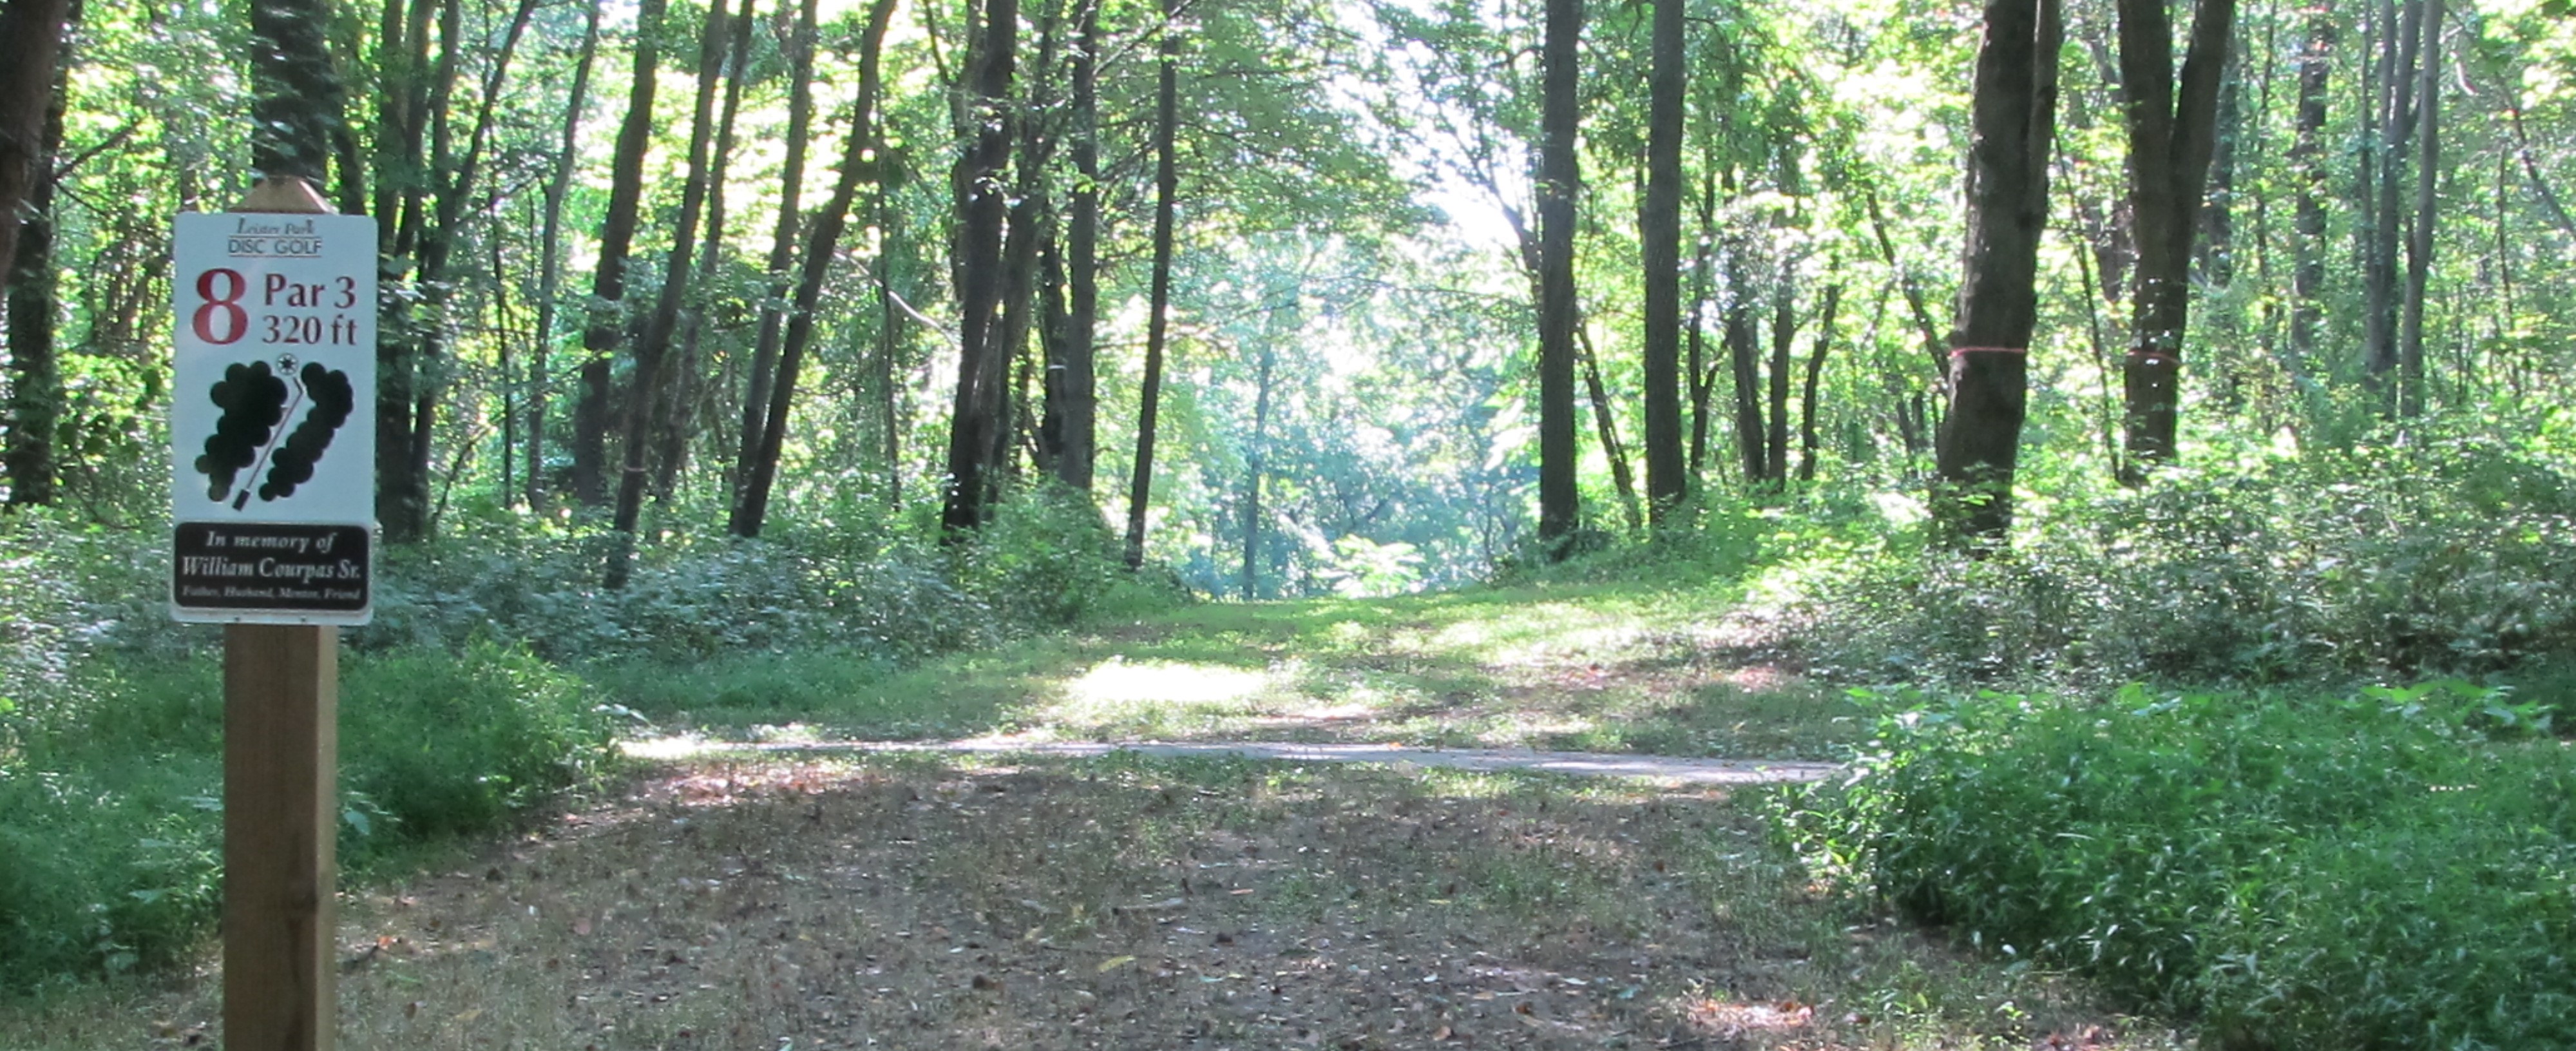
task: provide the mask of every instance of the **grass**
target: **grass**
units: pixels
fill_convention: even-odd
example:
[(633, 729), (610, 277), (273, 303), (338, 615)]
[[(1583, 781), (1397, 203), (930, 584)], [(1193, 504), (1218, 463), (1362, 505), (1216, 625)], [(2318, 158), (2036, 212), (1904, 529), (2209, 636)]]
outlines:
[[(1636, 785), (1535, 776), (1122, 758), (1001, 764), (880, 756), (783, 763), (752, 758), (658, 771), (617, 802), (582, 811), (427, 877), (355, 893), (344, 909), (341, 1031), (347, 1047), (1108, 1048), (1495, 1046), (2026, 1047), (2037, 1038), (2123, 1032), (2083, 1047), (2170, 1047), (2166, 1037), (2103, 1012), (2073, 987), (2030, 970), (1968, 961), (1834, 902), (1766, 842), (1752, 809), (1721, 793), (1668, 793)], [(203, 976), (160, 987), (127, 982), (0, 1008), (0, 1046), (28, 1051), (179, 1046), (213, 1028), (215, 982)]]
[(936, 660), (904, 672), (830, 657), (750, 655), (684, 668), (629, 664), (597, 673), (613, 694), (654, 719), (732, 732), (794, 720), (825, 735), (886, 740), (1015, 733), (1035, 739), (1158, 740), (1226, 739), (1539, 748), (1780, 759), (1834, 757), (1864, 736), (1857, 709), (1837, 692), (1805, 682), (1794, 666), (1745, 645), (1720, 615), (1730, 595), (1597, 583), (1579, 586), (1496, 588), (1383, 600), (1204, 605)]

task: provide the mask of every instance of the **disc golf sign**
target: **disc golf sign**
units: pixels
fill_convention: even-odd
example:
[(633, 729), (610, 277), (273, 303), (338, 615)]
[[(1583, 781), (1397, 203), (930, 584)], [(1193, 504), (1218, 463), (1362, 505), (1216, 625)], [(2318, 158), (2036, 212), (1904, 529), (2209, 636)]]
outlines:
[(375, 220), (364, 216), (238, 212), (181, 214), (174, 227), (175, 388), (172, 418), (174, 553), (171, 600), (176, 619), (200, 622), (363, 625), (371, 614), (377, 282)]

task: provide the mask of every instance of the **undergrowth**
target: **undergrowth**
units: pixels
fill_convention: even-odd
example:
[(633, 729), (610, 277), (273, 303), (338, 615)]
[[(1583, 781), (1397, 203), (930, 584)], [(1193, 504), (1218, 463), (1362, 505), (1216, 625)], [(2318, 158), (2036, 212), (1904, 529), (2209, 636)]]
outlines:
[[(1120, 566), (1114, 537), (1088, 505), (1044, 491), (1006, 501), (980, 537), (945, 545), (878, 513), (823, 531), (783, 528), (767, 541), (708, 540), (718, 529), (675, 530), (648, 547), (623, 591), (597, 585), (608, 542), (599, 528), (511, 513), (459, 514), (441, 539), (382, 552), (373, 625), (346, 631), (340, 690), (341, 859), (354, 880), (422, 843), (502, 829), (598, 775), (610, 760), (614, 721), (636, 700), (683, 707), (669, 687), (699, 685), (713, 704), (817, 706), (923, 657), (1068, 625), (1080, 619), (1171, 606), (1180, 594)], [(220, 903), (222, 703), (218, 628), (172, 623), (166, 609), (167, 537), (81, 525), (38, 508), (0, 518), (0, 996), (59, 981), (165, 965), (183, 958), (209, 929)]]
[(2098, 704), (1989, 692), (1948, 700), (1912, 694), (1877, 697), (1882, 729), (1846, 782), (1793, 793), (1780, 811), (1784, 833), (1820, 871), (1988, 951), (2085, 972), (2112, 991), (2204, 1021), (2209, 1037), (2225, 1048), (2552, 1048), (2576, 1041), (2576, 996), (2563, 979), (2576, 947), (2576, 755), (2549, 733), (2547, 706), (2453, 679), (2325, 699), (2272, 694), (2154, 693), (2133, 686)]

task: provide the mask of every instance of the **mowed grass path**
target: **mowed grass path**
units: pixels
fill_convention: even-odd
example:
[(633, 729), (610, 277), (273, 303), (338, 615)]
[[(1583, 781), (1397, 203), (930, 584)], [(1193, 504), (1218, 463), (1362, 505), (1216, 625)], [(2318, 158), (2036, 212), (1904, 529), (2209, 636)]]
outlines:
[[(684, 758), (645, 760), (627, 783), (505, 841), (462, 844), (411, 879), (342, 893), (341, 1047), (457, 1049), (854, 1049), (1935, 1048), (2172, 1049), (2166, 1028), (2108, 1012), (2076, 982), (1960, 954), (1871, 910), (1837, 900), (1765, 835), (1768, 788), (1668, 787), (1642, 781), (1416, 767), (1192, 759), (729, 749), (723, 740), (950, 738), (1368, 741), (1784, 758), (1827, 757), (1861, 732), (1846, 701), (1756, 646), (1711, 604), (1626, 587), (1479, 592), (1370, 602), (1212, 605), (944, 660), (893, 675), (835, 654), (747, 655), (711, 666), (622, 670), (610, 687), (657, 724), (702, 739)], [(211, 948), (196, 971), (0, 1003), (0, 1051), (217, 1047), (220, 970)]]
[(1202, 604), (1139, 621), (1107, 625), (940, 660), (894, 675), (824, 655), (747, 655), (693, 668), (640, 667), (608, 671), (614, 690), (657, 723), (734, 738), (907, 739), (1009, 736), (1027, 740), (1364, 742), (1455, 747), (1507, 747), (1767, 759), (1830, 759), (1867, 731), (1839, 690), (1809, 683), (1707, 594), (1622, 586), (1480, 590), (1394, 599)]

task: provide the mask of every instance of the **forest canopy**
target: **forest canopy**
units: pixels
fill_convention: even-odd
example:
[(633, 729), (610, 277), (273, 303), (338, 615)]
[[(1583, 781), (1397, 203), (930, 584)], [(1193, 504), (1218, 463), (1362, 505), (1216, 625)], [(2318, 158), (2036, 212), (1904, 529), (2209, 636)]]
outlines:
[[(2156, 473), (2397, 441), (2442, 418), (2551, 430), (2570, 320), (2567, 179), (2576, 26), (2548, 4), (1930, 3), (1811, 4), (996, 0), (803, 4), (437, 0), (108, 5), (12, 0), (5, 110), (17, 173), (8, 323), (7, 500), (125, 528), (157, 522), (168, 402), (168, 228), (175, 213), (232, 207), (263, 169), (308, 176), (336, 207), (380, 222), (379, 519), (397, 545), (509, 518), (617, 533), (606, 577), (669, 536), (758, 536), (769, 523), (861, 514), (972, 532), (1011, 494), (1062, 484), (1197, 592), (1250, 597), (1426, 588), (1647, 536), (1683, 536), (1706, 509), (1840, 493), (1896, 515), (1918, 502), (1986, 544), (2007, 539), (2013, 505), (2148, 483)], [(1987, 117), (2031, 135), (2006, 164)]]

